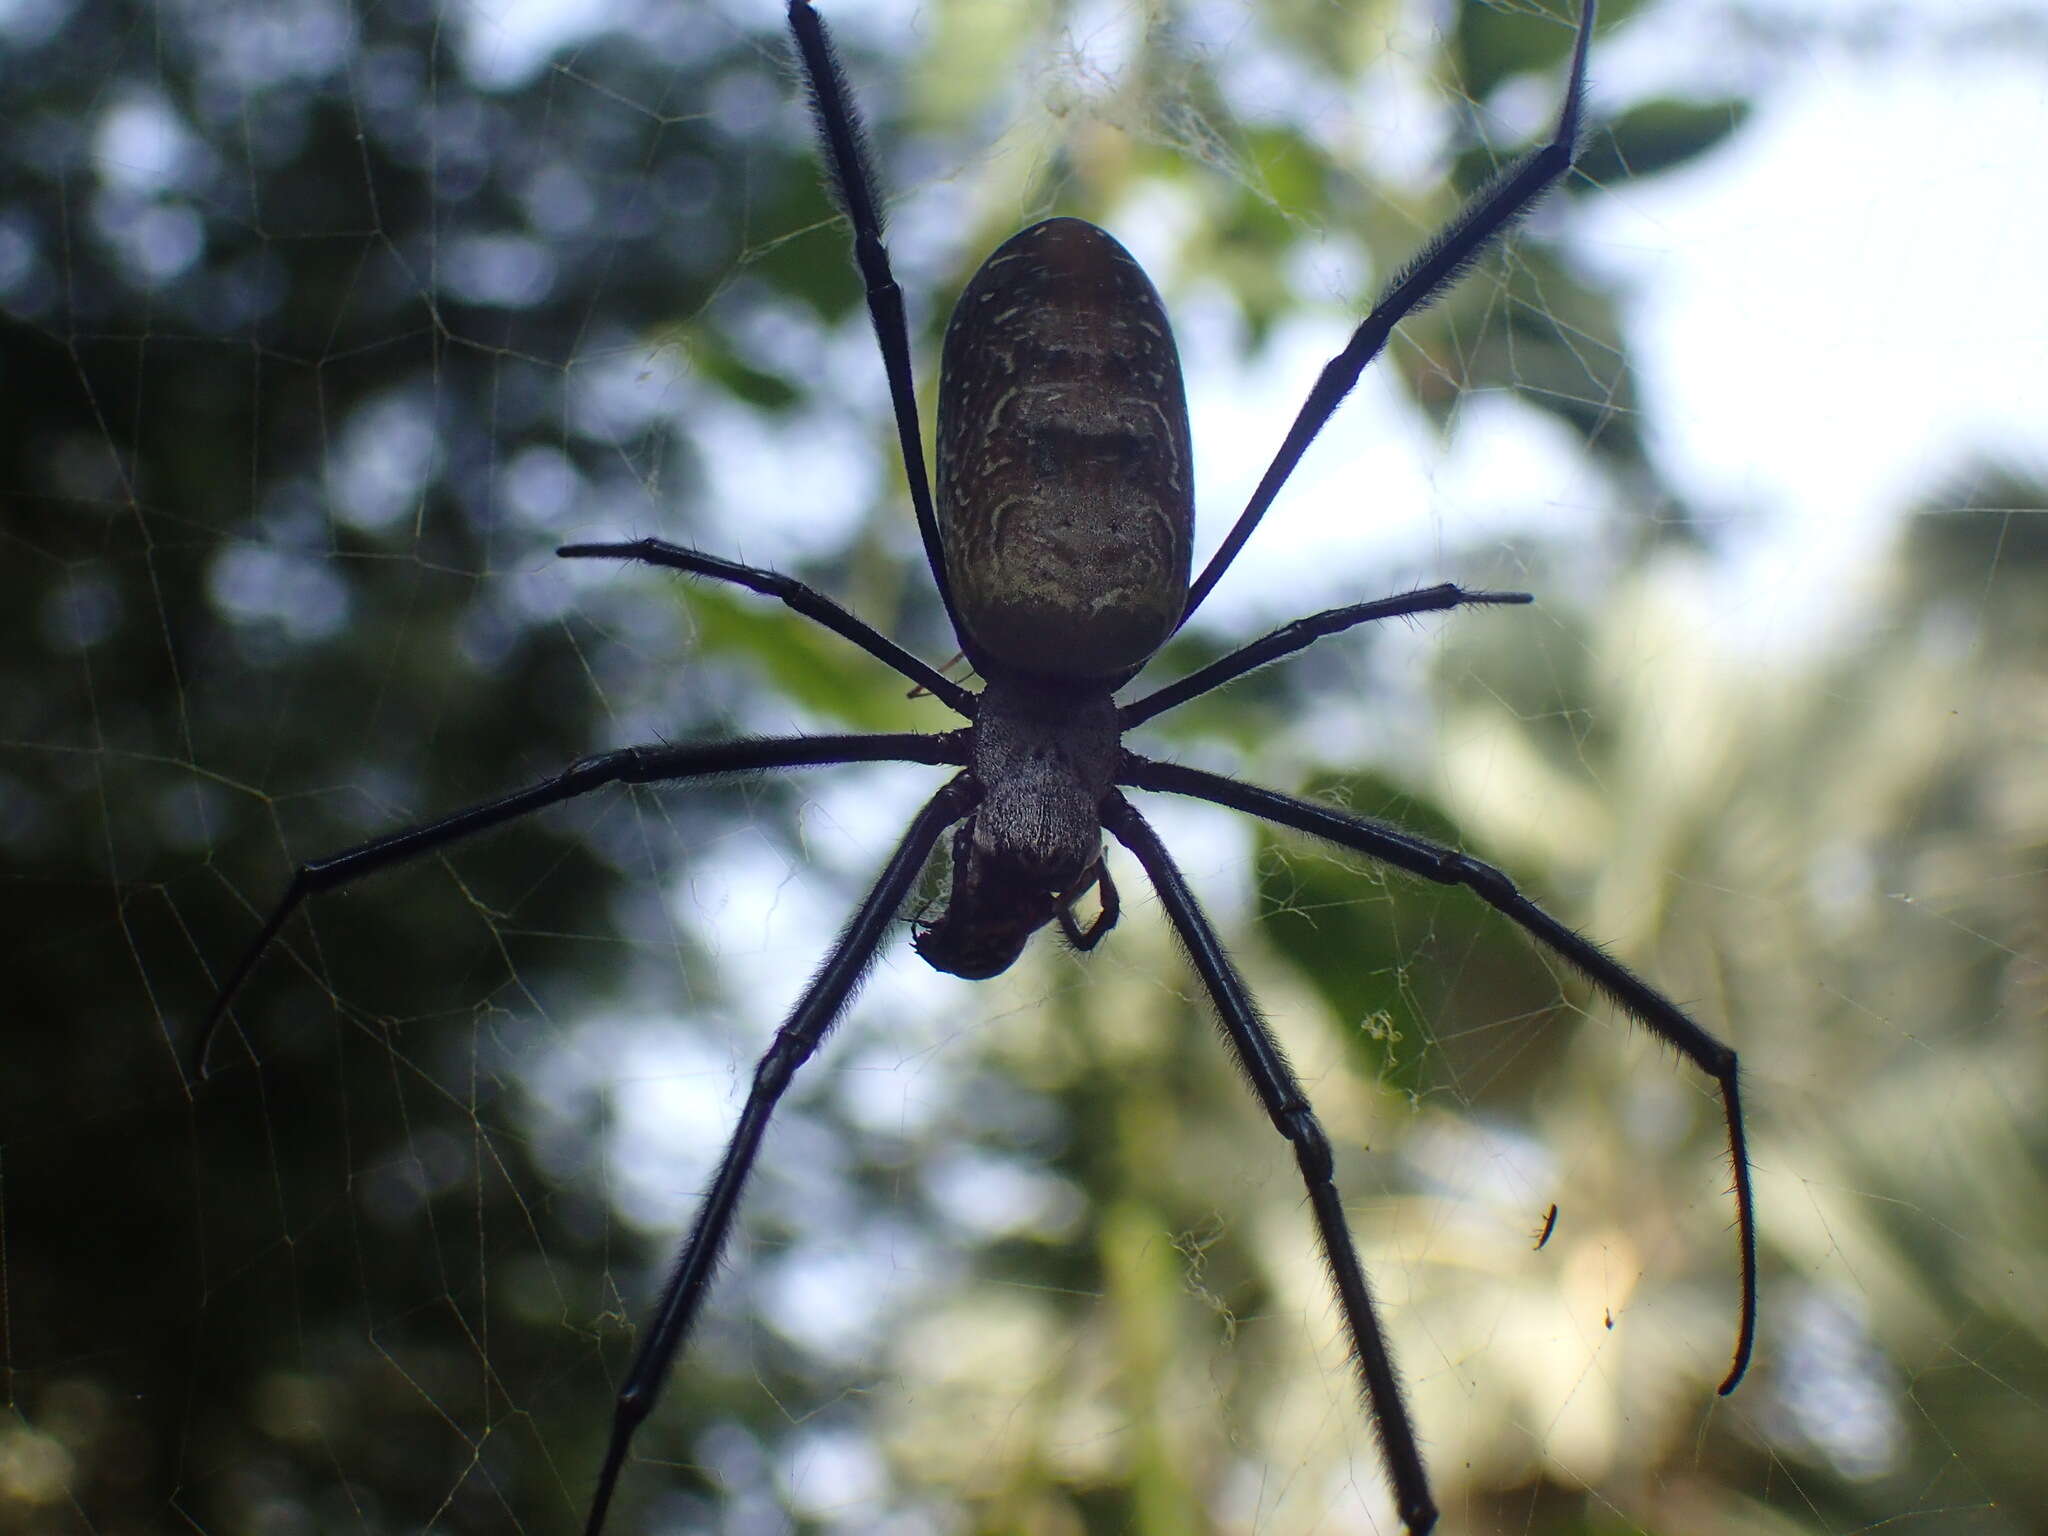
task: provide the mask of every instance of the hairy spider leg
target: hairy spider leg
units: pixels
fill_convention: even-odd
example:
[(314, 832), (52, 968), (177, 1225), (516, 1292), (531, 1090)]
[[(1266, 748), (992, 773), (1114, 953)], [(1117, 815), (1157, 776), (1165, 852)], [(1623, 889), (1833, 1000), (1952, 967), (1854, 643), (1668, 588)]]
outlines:
[(876, 761), (908, 761), (940, 766), (964, 764), (964, 744), (957, 734), (896, 733), (740, 740), (682, 747), (644, 745), (620, 749), (582, 759), (560, 773), (502, 797), (367, 842), (334, 855), (299, 864), (285, 892), (216, 995), (195, 1044), (188, 1069), (195, 1081), (208, 1077), (211, 1046), (235, 996), (291, 916), (306, 899), (612, 783), (650, 783), (750, 774), (772, 769)]
[(1756, 1245), (1750, 1168), (1739, 1091), (1737, 1053), (1694, 1021), (1642, 978), (1521, 894), (1509, 877), (1497, 868), (1394, 827), (1210, 772), (1148, 759), (1127, 751), (1118, 782), (1136, 787), (1186, 795), (1298, 830), (1445, 886), (1465, 886), (1588, 979), (1626, 1013), (1679, 1052), (1718, 1085), (1723, 1100), (1739, 1232), (1741, 1305), (1738, 1335), (1732, 1366), (1717, 1390), (1723, 1396), (1735, 1390), (1749, 1366), (1756, 1329)]
[(1400, 1382), (1335, 1186), (1331, 1145), (1282, 1050), (1181, 873), (1149, 824), (1119, 792), (1104, 807), (1104, 824), (1136, 856), (1161, 899), (1172, 926), (1209, 993), (1240, 1068), (1280, 1135), (1291, 1144), (1307, 1189), (1326, 1263), (1334, 1282), (1371, 1419), (1394, 1486), (1398, 1511), (1412, 1536), (1426, 1536), (1438, 1518)]
[(722, 580), (780, 600), (794, 611), (851, 641), (966, 718), (974, 717), (976, 696), (821, 593), (794, 578), (703, 553), (656, 538), (644, 538), (636, 541), (581, 543), (558, 547), (556, 555), (567, 558), (613, 558), (640, 562)]
[(1597, 0), (1584, 0), (1571, 60), (1568, 89), (1551, 139), (1502, 169), (1395, 276), (1342, 351), (1325, 366), (1242, 514), (1191, 588), (1181, 621), (1184, 625), (1237, 556), (1310, 443), (1385, 344), (1397, 323), (1426, 305), (1460, 277), (1494, 240), (1511, 228), (1574, 163), (1578, 145), (1588, 48), (1595, 21)]
[(654, 1405), (675, 1358), (693, 1326), (727, 1240), (746, 1179), (754, 1165), (769, 1119), (798, 1068), (812, 1055), (858, 991), (877, 955), (882, 939), (944, 830), (972, 810), (978, 791), (965, 773), (953, 777), (925, 804), (758, 1064), (741, 1116), (659, 1302), (653, 1322), (637, 1349), (617, 1398), (611, 1435), (586, 1526), (587, 1536), (599, 1536), (634, 1434)]
[(1118, 726), (1124, 731), (1254, 670), (1311, 645), (1314, 641), (1368, 622), (1463, 606), (1528, 604), (1534, 600), (1530, 593), (1474, 591), (1446, 583), (1383, 599), (1330, 609), (1290, 622), (1250, 642), (1205, 667), (1120, 709)]
[(788, 19), (799, 52), (816, 129), (826, 154), (829, 186), (852, 226), (855, 261), (865, 286), (865, 298), (884, 363), (903, 463), (928, 566), (962, 650), (978, 672), (987, 675), (956, 608), (947, 572), (921, 438), (903, 295), (893, 276), (883, 236), (884, 226), (866, 131), (825, 24), (806, 0), (789, 0)]

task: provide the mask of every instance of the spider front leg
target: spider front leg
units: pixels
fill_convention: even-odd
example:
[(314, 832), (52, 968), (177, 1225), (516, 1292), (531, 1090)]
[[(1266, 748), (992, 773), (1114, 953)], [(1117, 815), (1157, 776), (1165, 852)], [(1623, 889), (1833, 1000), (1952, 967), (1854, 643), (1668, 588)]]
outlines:
[(890, 267), (876, 178), (867, 148), (867, 135), (826, 26), (807, 0), (789, 0), (788, 19), (809, 91), (814, 121), (828, 169), (828, 185), (852, 228), (855, 263), (864, 283), (866, 302), (883, 361), (907, 482), (928, 566), (955, 632), (965, 638), (951, 588), (922, 446), (903, 295)]
[(1103, 824), (1139, 859), (1166, 909), (1176, 933), (1209, 992), (1239, 1064), (1279, 1133), (1293, 1146), (1337, 1293), (1370, 1413), (1395, 1493), (1397, 1508), (1411, 1536), (1426, 1536), (1438, 1518), (1403, 1392), (1335, 1186), (1331, 1146), (1292, 1069), (1203, 912), (1155, 832), (1122, 795), (1117, 794), (1104, 806)]
[(1119, 783), (1190, 796), (1299, 830), (1445, 886), (1465, 886), (1588, 979), (1629, 1015), (1677, 1050), (1717, 1084), (1723, 1100), (1739, 1232), (1741, 1307), (1733, 1364), (1717, 1390), (1723, 1396), (1735, 1390), (1748, 1368), (1754, 1345), (1757, 1312), (1756, 1243), (1750, 1168), (1740, 1096), (1737, 1054), (1647, 982), (1521, 894), (1506, 874), (1487, 864), (1393, 827), (1223, 776), (1127, 753)]
[(745, 1105), (699, 1213), (617, 1397), (611, 1435), (586, 1526), (586, 1536), (599, 1536), (634, 1435), (653, 1407), (677, 1355), (693, 1327), (731, 1229), (733, 1218), (772, 1114), (797, 1070), (807, 1061), (842, 1014), (870, 970), (888, 928), (944, 830), (971, 810), (977, 792), (966, 774), (955, 776), (924, 806), (758, 1064)]
[(1534, 601), (1530, 593), (1467, 590), (1449, 582), (1395, 596), (1326, 610), (1289, 623), (1245, 645), (1181, 679), (1119, 709), (1119, 730), (1126, 730), (1327, 637), (1369, 622), (1467, 606), (1528, 604)]
[(730, 561), (651, 537), (629, 542), (572, 544), (559, 547), (556, 555), (566, 558), (615, 558), (635, 561), (725, 581), (780, 600), (791, 609), (847, 639), (965, 717), (973, 717), (975, 695), (806, 584), (778, 573)]
[(1588, 50), (1596, 18), (1596, 0), (1584, 0), (1569, 68), (1569, 83), (1550, 139), (1503, 169), (1398, 271), (1340, 353), (1326, 364), (1243, 512), (1190, 589), (1180, 623), (1194, 613), (1236, 557), (1320, 430), (1405, 318), (1428, 305), (1469, 269), (1486, 248), (1513, 226), (1573, 165), (1578, 149)]

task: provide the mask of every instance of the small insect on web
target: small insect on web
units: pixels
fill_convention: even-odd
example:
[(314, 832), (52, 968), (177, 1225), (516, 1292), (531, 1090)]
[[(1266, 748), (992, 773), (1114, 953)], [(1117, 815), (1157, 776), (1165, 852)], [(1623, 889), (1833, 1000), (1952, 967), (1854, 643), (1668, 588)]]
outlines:
[[(634, 1441), (696, 1322), (775, 1108), (791, 1081), (845, 1011), (939, 842), (951, 830), (950, 890), (937, 918), (915, 923), (914, 949), (936, 969), (974, 979), (1006, 971), (1036, 931), (1056, 924), (1077, 949), (1093, 949), (1117, 924), (1118, 900), (1102, 857), (1105, 829), (1136, 856), (1216, 1009), (1230, 1050), (1278, 1133), (1293, 1147), (1401, 1519), (1419, 1536), (1438, 1516), (1405, 1398), (1334, 1182), (1332, 1148), (1292, 1070), (1183, 875), (1125, 789), (1177, 794), (1242, 811), (1443, 885), (1467, 887), (1717, 1083), (1727, 1123), (1740, 1249), (1739, 1335), (1722, 1394), (1742, 1380), (1755, 1335), (1755, 1234), (1736, 1054), (1645, 981), (1522, 895), (1504, 872), (1387, 824), (1126, 749), (1126, 730), (1326, 637), (1376, 620), (1468, 606), (1529, 603), (1530, 595), (1438, 586), (1320, 612), (1281, 627), (1185, 677), (1125, 704), (1113, 698), (1188, 619), (1230, 566), (1310, 443), (1402, 319), (1437, 296), (1571, 168), (1579, 135), (1594, 3), (1580, 15), (1562, 106), (1549, 139), (1502, 170), (1395, 276), (1343, 350), (1322, 371), (1250, 501), (1199, 576), (1190, 583), (1193, 512), (1190, 432), (1178, 356), (1159, 295), (1126, 250), (1100, 228), (1075, 218), (1052, 218), (1013, 235), (973, 275), (946, 329), (939, 389), (936, 495), (927, 479), (901, 291), (892, 277), (863, 129), (826, 28), (807, 0), (790, 0), (789, 19), (833, 189), (846, 216), (880, 350), (924, 554), (964, 656), (987, 686), (974, 693), (797, 580), (654, 539), (563, 546), (562, 557), (632, 560), (737, 585), (778, 600), (862, 649), (966, 720), (952, 732), (818, 736), (634, 747), (603, 753), (501, 798), (300, 866), (277, 906), (223, 984), (195, 1048), (198, 1076), (232, 999), (305, 899), (608, 784), (669, 783), (854, 762), (904, 761), (957, 770), (923, 806), (757, 1065), (741, 1116), (620, 1389), (585, 1529), (600, 1532)], [(1073, 909), (1093, 891), (1100, 910), (1084, 928)]]

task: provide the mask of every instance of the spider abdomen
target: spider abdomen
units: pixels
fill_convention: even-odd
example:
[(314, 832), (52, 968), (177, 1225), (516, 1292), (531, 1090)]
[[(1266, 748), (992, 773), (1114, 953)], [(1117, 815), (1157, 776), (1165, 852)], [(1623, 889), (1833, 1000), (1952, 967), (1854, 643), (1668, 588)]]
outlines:
[(950, 320), (943, 351), (937, 447), (938, 514), (948, 578), (960, 620), (977, 653), (1007, 668), (1048, 677), (1101, 679), (1127, 676), (1162, 644), (1181, 619), (1187, 595), (1193, 515), (1190, 433), (1178, 355), (1160, 297), (1136, 261), (1108, 233), (1082, 220), (1058, 217), (1025, 229), (1000, 246), (973, 276)]

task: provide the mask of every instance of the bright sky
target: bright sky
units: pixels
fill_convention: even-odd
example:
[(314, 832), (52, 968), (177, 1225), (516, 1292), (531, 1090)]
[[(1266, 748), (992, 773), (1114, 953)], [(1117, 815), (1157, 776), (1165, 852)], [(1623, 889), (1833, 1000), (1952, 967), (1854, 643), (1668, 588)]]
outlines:
[(1996, 47), (1989, 38), (1941, 52), (1921, 46), (1859, 59), (1823, 50), (1766, 96), (1755, 124), (1701, 173), (1670, 178), (1595, 205), (1587, 255), (1626, 273), (1639, 296), (1631, 339), (1657, 409), (1656, 437), (1667, 463), (1705, 504), (1735, 517), (1742, 580), (1784, 623), (1820, 574), (1841, 574), (1871, 552), (1909, 503), (1946, 483), (1970, 456), (2001, 458), (2048, 472), (2048, 264), (2048, 8), (1945, 3), (1899, 9), (1902, 32), (1969, 37), (1973, 19), (2032, 10), (2035, 49)]

